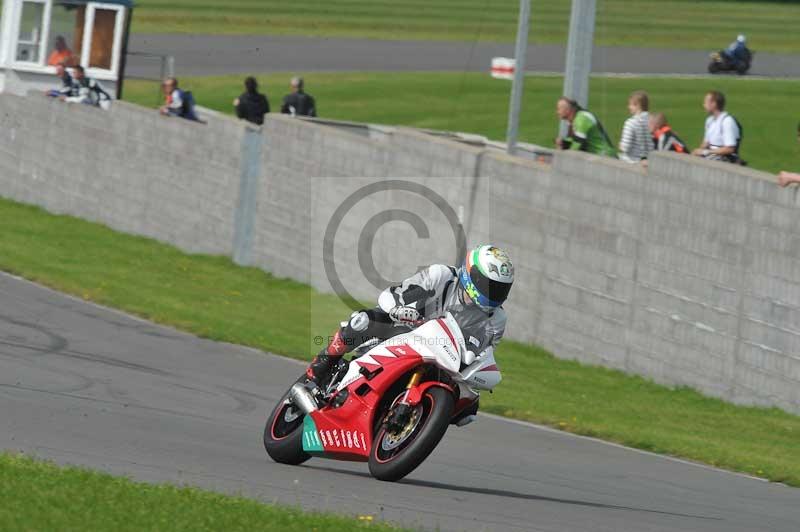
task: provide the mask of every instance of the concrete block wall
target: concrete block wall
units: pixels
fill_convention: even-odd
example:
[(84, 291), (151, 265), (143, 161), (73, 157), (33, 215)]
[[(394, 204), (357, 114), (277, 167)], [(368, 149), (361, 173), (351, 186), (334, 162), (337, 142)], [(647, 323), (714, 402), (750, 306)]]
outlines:
[(159, 239), (193, 252), (231, 254), (233, 238), (233, 214), (238, 201), (242, 126), (234, 120), (221, 120), (207, 126), (166, 118), (123, 102), (116, 102), (109, 112), (86, 106), (71, 105), (37, 96), (22, 97), (4, 94), (0, 99), (0, 189), (5, 197), (36, 204), (56, 213), (67, 213), (106, 224), (116, 229)]
[[(456, 212), (469, 244), (491, 241), (508, 248), (517, 266), (517, 283), (507, 306), (509, 338), (538, 343), (561, 357), (617, 368), (670, 385), (687, 385), (711, 395), (744, 404), (773, 405), (800, 413), (800, 200), (795, 190), (778, 188), (771, 176), (753, 170), (671, 154), (654, 154), (647, 169), (581, 153), (557, 153), (551, 166), (401, 128), (371, 136), (280, 116), (270, 116), (260, 131), (229, 119), (216, 119), (206, 126), (161, 118), (154, 112), (119, 103), (108, 115), (98, 110), (0, 95), (0, 194), (173, 243), (184, 249), (230, 255), (241, 262), (330, 291), (323, 255), (328, 221), (347, 198), (362, 187), (383, 185), (397, 178), (427, 187), (422, 195), (402, 189), (368, 196), (342, 217), (329, 262), (355, 297), (372, 301), (386, 281), (398, 281), (426, 262), (453, 262), (457, 256), (452, 231), (436, 204), (439, 197)], [(430, 234), (421, 237), (395, 211), (376, 233), (370, 254), (359, 245), (362, 229), (387, 209), (413, 212), (429, 223)], [(364, 275), (362, 266), (372, 261), (377, 271)]]

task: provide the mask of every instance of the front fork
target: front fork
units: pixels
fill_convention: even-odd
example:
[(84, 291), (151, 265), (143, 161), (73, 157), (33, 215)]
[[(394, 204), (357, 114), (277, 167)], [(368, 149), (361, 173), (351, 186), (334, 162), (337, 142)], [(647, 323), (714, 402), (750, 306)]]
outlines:
[(408, 403), (408, 398), (411, 390), (418, 386), (425, 371), (424, 366), (416, 369), (411, 376), (404, 392), (402, 396), (389, 413), (386, 420), (387, 429), (391, 432), (401, 430), (405, 425), (410, 415), (413, 410), (413, 406)]
[(410, 378), (405, 391), (403, 397), (400, 401), (401, 404), (407, 404), (407, 401), (410, 391), (417, 386), (418, 386), (425, 371), (425, 367), (421, 367), (416, 369)]

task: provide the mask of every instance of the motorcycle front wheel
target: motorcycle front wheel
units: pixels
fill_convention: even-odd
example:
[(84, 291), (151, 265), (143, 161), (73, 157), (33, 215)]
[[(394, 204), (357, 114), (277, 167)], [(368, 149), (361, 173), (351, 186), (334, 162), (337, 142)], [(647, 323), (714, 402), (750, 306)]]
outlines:
[(711, 61), (708, 66), (708, 72), (712, 74), (714, 74), (720, 71), (720, 64), (716, 61)]
[(454, 398), (450, 392), (440, 387), (432, 387), (425, 391), (421, 401), (414, 409), (405, 427), (397, 432), (389, 432), (385, 424), (380, 426), (374, 438), (368, 464), (373, 477), (385, 481), (396, 481), (406, 476), (419, 466), (437, 446), (447, 430), (454, 407)]
[(273, 410), (265, 425), (263, 438), (264, 446), (268, 454), (275, 462), (292, 465), (298, 465), (308, 460), (311, 456), (303, 450), (302, 441), (304, 413), (296, 406), (288, 402), (289, 392), (287, 391)]

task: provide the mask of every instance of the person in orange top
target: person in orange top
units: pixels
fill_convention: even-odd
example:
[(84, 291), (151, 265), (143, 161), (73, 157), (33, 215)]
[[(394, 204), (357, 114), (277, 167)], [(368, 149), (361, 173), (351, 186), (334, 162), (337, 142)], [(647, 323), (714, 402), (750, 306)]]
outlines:
[(54, 66), (59, 64), (63, 64), (66, 66), (72, 66), (74, 57), (72, 51), (69, 49), (63, 36), (60, 35), (55, 38), (54, 49), (49, 56), (47, 64), (50, 66)]
[(689, 153), (685, 143), (676, 135), (667, 122), (665, 115), (662, 113), (656, 113), (649, 116), (649, 129), (653, 139), (654, 149), (658, 151), (674, 151), (680, 153)]

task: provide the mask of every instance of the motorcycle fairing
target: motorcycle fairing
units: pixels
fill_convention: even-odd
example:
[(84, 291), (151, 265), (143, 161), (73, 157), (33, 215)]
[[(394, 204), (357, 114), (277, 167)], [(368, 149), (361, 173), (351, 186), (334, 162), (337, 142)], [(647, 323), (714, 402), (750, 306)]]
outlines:
[[(432, 320), (413, 331), (395, 337), (369, 350), (365, 355), (351, 361), (346, 375), (337, 389), (339, 394), (346, 393), (348, 397), (340, 407), (326, 406), (305, 416), (303, 432), (303, 450), (316, 456), (355, 461), (367, 461), (371, 450), (376, 411), (382, 396), (402, 377), (424, 363), (432, 363), (450, 371), (458, 371), (461, 353), (465, 350), (463, 337), (453, 318), (449, 314), (444, 318)], [(442, 383), (421, 383), (425, 387)], [(421, 395), (412, 389), (413, 396)]]
[[(379, 357), (380, 365), (370, 364), (373, 373), (382, 370), (369, 380), (362, 374), (337, 393), (347, 393), (347, 398), (340, 407), (327, 406), (308, 415), (304, 421), (303, 449), (312, 454), (337, 459), (356, 461), (367, 461), (371, 449), (376, 410), (382, 397), (397, 380), (422, 363), (422, 359), (416, 352), (412, 353), (407, 349), (407, 356)], [(351, 367), (357, 362), (353, 360)]]

